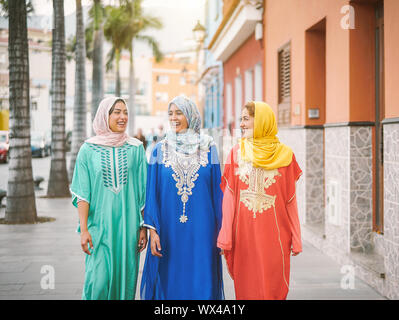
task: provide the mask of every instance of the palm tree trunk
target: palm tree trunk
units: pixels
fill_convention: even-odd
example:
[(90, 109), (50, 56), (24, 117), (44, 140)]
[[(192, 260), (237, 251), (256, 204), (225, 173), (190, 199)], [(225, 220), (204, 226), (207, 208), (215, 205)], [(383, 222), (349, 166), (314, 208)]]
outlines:
[(9, 90), (10, 112), (10, 143), (9, 172), (5, 220), (10, 223), (32, 223), (36, 221), (37, 217), (34, 188), (32, 169), (31, 150), (30, 127), (30, 95), (29, 88), (30, 84), (29, 75), (29, 51), (27, 33), (27, 25), (26, 0), (14, 0), (9, 2), (9, 38), (8, 42), (9, 56)]
[(133, 44), (131, 44), (129, 50), (130, 57), (129, 72), (129, 101), (128, 105), (129, 117), (129, 135), (134, 137), (135, 133), (135, 101), (135, 94), (136, 90), (135, 81), (134, 67), (133, 50)]
[(94, 40), (93, 47), (93, 57), (92, 80), (92, 94), (91, 117), (93, 121), (100, 103), (104, 96), (103, 73), (103, 43), (104, 39), (102, 17), (101, 10), (102, 12), (101, 1), (99, 0), (94, 0), (95, 12), (94, 32), (93, 36)]
[(51, 95), (52, 123), (51, 163), (47, 195), (51, 197), (66, 197), (70, 196), (68, 178), (66, 166), (65, 129), (65, 65), (66, 61), (65, 46), (64, 13), (64, 4), (62, 0), (53, 0), (54, 16), (53, 14), (54, 24), (52, 43), (52, 72)]
[(76, 43), (75, 76), (75, 96), (72, 139), (71, 152), (71, 156), (69, 168), (69, 181), (73, 180), (72, 179), (77, 155), (81, 146), (86, 138), (86, 79), (85, 64), (86, 60), (85, 37), (82, 7), (81, 0), (76, 0)]
[(119, 49), (115, 49), (115, 53), (116, 69), (116, 82), (115, 95), (118, 97), (122, 96), (121, 95), (121, 87), (120, 70), (120, 51)]

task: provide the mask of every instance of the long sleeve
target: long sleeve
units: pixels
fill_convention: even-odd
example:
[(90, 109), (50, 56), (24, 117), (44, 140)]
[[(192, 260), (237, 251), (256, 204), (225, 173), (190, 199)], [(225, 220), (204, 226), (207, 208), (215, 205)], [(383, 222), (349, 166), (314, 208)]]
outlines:
[(288, 217), (290, 222), (290, 226), (292, 234), (292, 250), (296, 252), (301, 252), (302, 250), (301, 234), (300, 229), (300, 224), (298, 216), (298, 212), (296, 194), (296, 183), (300, 176), (301, 176), (302, 172), (296, 160), (295, 155), (293, 155), (292, 163), (288, 167), (286, 172), (287, 176), (287, 183), (286, 206)]
[(295, 252), (302, 252), (302, 243), (301, 238), (300, 221), (299, 223), (297, 204), (296, 196), (294, 196), (292, 200), (286, 206), (288, 214), (292, 236), (292, 250)]
[(234, 215), (234, 197), (232, 193), (229, 188), (226, 188), (224, 194), (223, 199), (222, 210), (223, 214), (222, 225), (217, 241), (217, 246), (224, 250), (232, 250), (232, 235)]
[(159, 222), (159, 218), (158, 193), (157, 188), (158, 174), (158, 170), (160, 165), (158, 161), (158, 156), (159, 148), (155, 147), (151, 155), (149, 163), (147, 169), (147, 180), (145, 196), (144, 222), (144, 226), (152, 229), (156, 229), (159, 235), (160, 229)]
[(90, 178), (86, 154), (85, 144), (84, 146), (83, 144), (77, 156), (72, 181), (70, 188), (70, 191), (72, 195), (72, 203), (76, 208), (77, 206), (78, 199), (85, 201), (90, 204), (91, 198), (91, 193)]
[(222, 223), (222, 201), (223, 195), (222, 191), (220, 187), (221, 179), (221, 174), (220, 165), (217, 152), (216, 146), (212, 146), (210, 151), (211, 153), (211, 165), (212, 187), (212, 200), (213, 208), (215, 213), (217, 224), (217, 229), (220, 230)]
[(145, 152), (143, 145), (142, 144), (139, 148), (139, 153), (140, 163), (138, 172), (139, 178), (139, 203), (140, 211), (144, 210), (146, 197), (147, 176), (147, 164)]
[(221, 186), (220, 186), (223, 191), (222, 218), (222, 226), (218, 236), (217, 245), (220, 248), (224, 250), (231, 250), (233, 245), (233, 239), (232, 235), (233, 225), (235, 210), (235, 199), (234, 190), (235, 186), (234, 175), (234, 147), (230, 152), (229, 156), (227, 157), (222, 178)]

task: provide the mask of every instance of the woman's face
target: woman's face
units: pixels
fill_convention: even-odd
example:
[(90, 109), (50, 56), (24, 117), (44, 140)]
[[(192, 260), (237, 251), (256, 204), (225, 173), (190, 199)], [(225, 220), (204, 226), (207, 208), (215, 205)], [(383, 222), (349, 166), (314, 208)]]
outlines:
[(242, 136), (244, 138), (253, 138), (254, 128), (254, 117), (250, 116), (247, 108), (243, 108), (241, 116), (241, 120), (240, 125)]
[(171, 106), (168, 112), (170, 127), (171, 125), (171, 129), (177, 133), (184, 131), (188, 128), (188, 123), (186, 118), (181, 110), (177, 108), (176, 104), (171, 104)]
[(128, 111), (126, 105), (121, 101), (119, 101), (115, 104), (113, 112), (109, 115), (109, 127), (111, 131), (121, 133), (125, 132), (127, 126), (128, 120)]

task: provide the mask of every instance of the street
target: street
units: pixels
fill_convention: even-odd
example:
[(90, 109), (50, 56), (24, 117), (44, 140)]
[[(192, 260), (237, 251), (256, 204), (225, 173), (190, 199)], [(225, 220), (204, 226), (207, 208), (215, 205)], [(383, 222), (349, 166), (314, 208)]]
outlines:
[[(81, 251), (79, 235), (75, 232), (78, 222), (77, 213), (69, 198), (55, 199), (44, 198), (50, 166), (50, 157), (39, 159), (33, 158), (33, 176), (44, 176), (43, 190), (37, 190), (36, 206), (39, 217), (53, 217), (56, 221), (29, 225), (0, 225), (0, 300), (9, 299), (80, 299), (84, 278), (84, 255)], [(291, 258), (291, 266), (290, 289), (287, 299), (296, 300), (372, 299), (385, 299), (357, 277), (354, 281), (354, 286), (346, 289), (340, 285), (344, 275), (340, 272), (342, 267), (308, 243), (303, 243), (303, 252), (299, 256)], [(224, 268), (224, 282), (225, 296), (227, 300), (234, 300), (234, 286), (223, 260)], [(0, 188), (7, 188), (7, 164), (0, 164)], [(144, 264), (145, 252), (141, 254), (138, 285), (138, 289)], [(0, 218), (4, 217), (5, 211), (3, 199), (3, 206), (0, 210)], [(136, 299), (139, 299), (139, 290), (136, 289)]]

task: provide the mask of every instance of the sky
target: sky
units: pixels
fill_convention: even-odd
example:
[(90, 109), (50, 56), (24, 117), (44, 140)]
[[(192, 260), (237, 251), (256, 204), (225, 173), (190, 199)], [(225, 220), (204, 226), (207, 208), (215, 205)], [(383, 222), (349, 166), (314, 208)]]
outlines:
[[(179, 8), (194, 8), (199, 9), (204, 7), (205, 0), (143, 0), (143, 7), (156, 7)], [(40, 15), (52, 15), (52, 0), (33, 0), (35, 10), (35, 14)], [(65, 15), (69, 15), (75, 11), (76, 4), (76, 0), (66, 0), (64, 3), (64, 7)], [(106, 4), (118, 3), (118, 0), (103, 0), (103, 3)], [(92, 4), (92, 0), (82, 0), (82, 4), (83, 6)]]
[[(204, 10), (205, 0), (143, 0), (143, 4), (144, 10), (151, 14), (160, 18), (164, 26), (163, 30), (152, 30), (145, 33), (156, 38), (160, 44), (162, 52), (167, 52), (185, 50), (195, 47), (192, 30), (199, 19), (204, 25)], [(34, 16), (42, 16), (39, 20), (39, 25), (44, 29), (52, 30), (52, 21), (51, 16), (53, 11), (52, 4), (52, 0), (32, 0), (34, 7)], [(66, 21), (66, 34), (67, 38), (75, 32), (75, 21), (73, 16), (76, 6), (76, 0), (64, 0), (64, 8), (65, 16), (69, 18)], [(137, 50), (134, 55), (139, 54), (152, 55), (147, 46), (137, 42)], [(104, 5), (111, 4), (117, 5), (119, 0), (103, 0)], [(92, 5), (93, 0), (82, 0), (82, 5), (87, 7)]]

